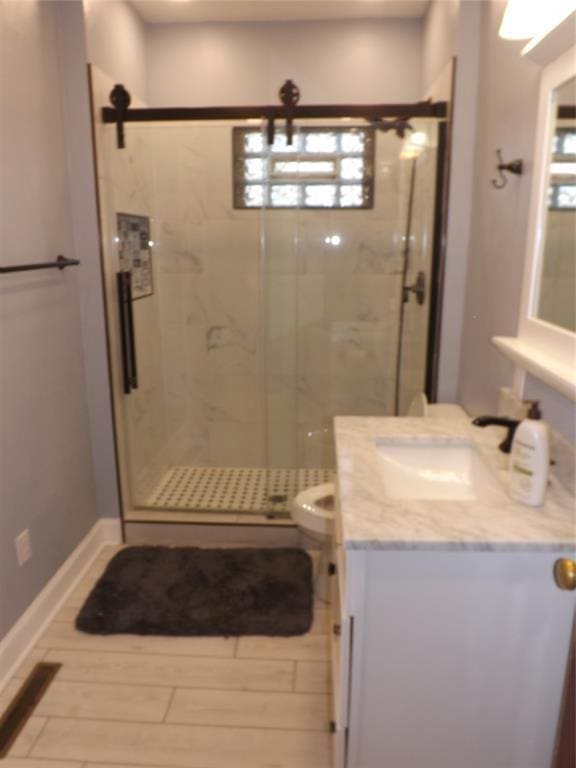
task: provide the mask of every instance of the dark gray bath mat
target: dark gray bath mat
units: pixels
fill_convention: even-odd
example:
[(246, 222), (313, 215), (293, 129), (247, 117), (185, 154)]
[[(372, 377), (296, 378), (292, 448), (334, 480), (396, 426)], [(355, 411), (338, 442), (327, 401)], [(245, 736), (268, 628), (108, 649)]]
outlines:
[(142, 546), (123, 549), (112, 559), (83, 606), (76, 620), (77, 629), (94, 634), (124, 634), (182, 636), (238, 636), (245, 635), (290, 636), (303, 634), (309, 630), (313, 616), (313, 587), (311, 558), (300, 549), (212, 549)]

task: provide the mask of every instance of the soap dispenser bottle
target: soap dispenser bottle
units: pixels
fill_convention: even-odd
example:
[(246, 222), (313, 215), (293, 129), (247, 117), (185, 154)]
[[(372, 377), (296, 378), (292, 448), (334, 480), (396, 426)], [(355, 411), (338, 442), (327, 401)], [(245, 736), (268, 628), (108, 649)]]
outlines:
[(521, 422), (516, 431), (512, 446), (510, 461), (510, 494), (513, 499), (530, 506), (539, 506), (543, 505), (547, 484), (550, 458), (549, 451), (549, 444), (548, 427), (541, 419), (541, 413), (538, 402), (533, 401), (526, 418)]

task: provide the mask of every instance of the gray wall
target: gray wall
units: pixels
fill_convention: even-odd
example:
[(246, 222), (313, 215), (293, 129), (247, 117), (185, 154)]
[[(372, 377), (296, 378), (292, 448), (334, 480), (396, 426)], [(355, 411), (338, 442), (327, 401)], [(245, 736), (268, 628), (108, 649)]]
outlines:
[(148, 102), (155, 106), (193, 105), (204, 106), (278, 103), (278, 91), (285, 79), (291, 78), (300, 86), (302, 104), (327, 103), (358, 103), (416, 101), (420, 95), (422, 20), (386, 19), (382, 20), (344, 20), (317, 22), (243, 23), (148, 25)]
[(289, 77), (301, 87), (302, 103), (344, 103), (416, 101), (421, 93), (422, 19), (404, 19), (336, 20), (323, 22), (146, 24), (125, 0), (83, 0), (86, 18), (88, 60), (111, 77), (124, 83), (134, 94), (153, 106), (203, 106), (278, 103), (278, 88)]
[(100, 517), (118, 517), (120, 513), (112, 411), (107, 352), (106, 325), (103, 298), (103, 286), (100, 253), (100, 241), (92, 137), (91, 111), (87, 78), (84, 17), (82, 3), (61, 0), (53, 3), (57, 31), (60, 90), (66, 96), (62, 101), (62, 116), (65, 134), (65, 147), (67, 164), (71, 222), (75, 249), (83, 263), (76, 276), (80, 299), (81, 328), (93, 467), (95, 477), (97, 508)]
[[(471, 231), (474, 153), (478, 106), (478, 75), (480, 52), (479, 30), (482, 6), (477, 0), (456, 3), (439, 1), (431, 5), (425, 21), (424, 52), (423, 66), (432, 68), (423, 72), (423, 82), (428, 83), (425, 95), (454, 99), (450, 105), (451, 123), (450, 170), (445, 254), (444, 293), (440, 339), (440, 358), (438, 382), (438, 400), (452, 402), (457, 401), (461, 339), (464, 310), (464, 298)], [(449, 63), (453, 55), (455, 59), (453, 90), (449, 87), (452, 67)]]
[(88, 60), (126, 86), (132, 95), (146, 101), (147, 97), (147, 68), (148, 64), (147, 35), (147, 26), (133, 7), (125, 0), (82, 0), (85, 17)]
[[(471, 413), (495, 412), (498, 388), (512, 384), (513, 367), (489, 341), (493, 335), (517, 335), (522, 277), (524, 265), (537, 111), (540, 67), (519, 54), (524, 43), (503, 40), (497, 36), (505, 5), (504, 0), (491, 0), (482, 4), (480, 77), (474, 177), (474, 194), (461, 352), (459, 399)], [(557, 393), (529, 377), (525, 393), (528, 398), (536, 395), (542, 400), (545, 419), (574, 442), (574, 405)], [(497, 148), (502, 148), (505, 159), (524, 158), (526, 171), (522, 177), (510, 177), (507, 187), (502, 190), (493, 189), (490, 182), (494, 175)]]
[[(0, 111), (2, 115), (0, 221), (0, 264), (51, 260), (58, 254), (82, 258), (83, 265), (61, 272), (54, 270), (0, 276), (0, 636), (4, 635), (93, 525), (98, 515), (92, 460), (82, 333), (86, 300), (87, 260), (95, 254), (82, 250), (78, 200), (71, 199), (80, 189), (70, 185), (65, 124), (61, 105), (66, 94), (61, 82), (56, 3), (6, 2), (0, 3)], [(33, 557), (22, 567), (17, 566), (14, 539), (25, 528), (30, 529)]]
[(456, 53), (459, 18), (461, 7), (461, 0), (434, 0), (430, 4), (424, 18), (422, 44), (422, 72), (421, 76), (422, 92), (425, 96), (431, 96), (435, 98), (450, 98), (450, 84), (447, 85), (447, 89), (438, 94), (439, 81), (443, 81), (443, 75), (449, 62)]

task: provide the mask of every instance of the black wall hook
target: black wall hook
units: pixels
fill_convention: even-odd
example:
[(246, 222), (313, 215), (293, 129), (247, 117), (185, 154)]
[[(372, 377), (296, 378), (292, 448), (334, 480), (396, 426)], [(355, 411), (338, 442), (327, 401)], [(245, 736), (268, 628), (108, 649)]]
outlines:
[(494, 188), (501, 189), (505, 187), (508, 180), (504, 173), (507, 172), (517, 175), (521, 175), (523, 172), (523, 162), (520, 158), (505, 164), (503, 160), (501, 148), (495, 152), (497, 152), (498, 161), (497, 170), (499, 174), (500, 180), (492, 179), (492, 184)]

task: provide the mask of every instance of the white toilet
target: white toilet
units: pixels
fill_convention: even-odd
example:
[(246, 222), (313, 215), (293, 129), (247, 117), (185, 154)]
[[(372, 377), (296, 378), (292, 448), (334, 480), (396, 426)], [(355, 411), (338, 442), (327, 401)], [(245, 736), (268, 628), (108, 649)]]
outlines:
[(296, 495), (292, 502), (292, 517), (302, 532), (322, 545), (322, 555), (319, 562), (315, 579), (315, 594), (321, 601), (329, 601), (329, 590), (328, 567), (333, 529), (334, 513), (334, 501), (335, 485), (330, 482), (307, 488)]
[(331, 537), (334, 517), (334, 498), (335, 488), (334, 483), (330, 482), (305, 489), (296, 495), (292, 503), (292, 517), (301, 529), (312, 538), (324, 544)]

